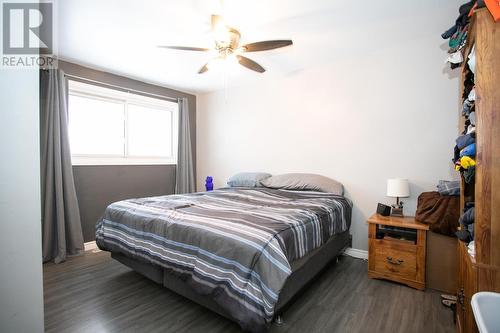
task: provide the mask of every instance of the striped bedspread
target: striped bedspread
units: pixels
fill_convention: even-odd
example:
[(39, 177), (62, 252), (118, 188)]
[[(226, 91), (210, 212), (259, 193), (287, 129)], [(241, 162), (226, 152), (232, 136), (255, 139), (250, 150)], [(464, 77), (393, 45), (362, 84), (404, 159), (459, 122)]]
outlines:
[(119, 252), (135, 259), (161, 266), (177, 274), (188, 283), (200, 294), (209, 296), (237, 320), (243, 328), (252, 331), (266, 330), (274, 315), (274, 308), (278, 300), (279, 293), (291, 272), (290, 263), (322, 245), (333, 235), (350, 229), (351, 201), (341, 196), (315, 192), (297, 192), (267, 189), (228, 188), (206, 192), (125, 200), (109, 205), (96, 228), (97, 245), (103, 250)]

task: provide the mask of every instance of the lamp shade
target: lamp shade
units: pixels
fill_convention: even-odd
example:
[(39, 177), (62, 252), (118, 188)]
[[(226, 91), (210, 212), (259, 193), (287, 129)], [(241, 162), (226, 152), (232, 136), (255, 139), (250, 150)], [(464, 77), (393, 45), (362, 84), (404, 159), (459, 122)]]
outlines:
[(385, 194), (389, 197), (410, 197), (409, 183), (407, 179), (396, 178), (394, 179), (388, 179), (387, 182), (387, 194)]

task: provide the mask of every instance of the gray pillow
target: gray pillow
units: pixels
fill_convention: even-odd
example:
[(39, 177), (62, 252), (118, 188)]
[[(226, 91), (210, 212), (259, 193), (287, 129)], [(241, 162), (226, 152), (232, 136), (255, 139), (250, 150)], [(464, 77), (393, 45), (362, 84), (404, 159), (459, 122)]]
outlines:
[(343, 185), (340, 183), (330, 178), (316, 174), (298, 173), (290, 173), (288, 174), (276, 175), (261, 181), (262, 185), (269, 188), (293, 190), (309, 190), (332, 193), (340, 195), (343, 195)]
[(271, 174), (260, 172), (242, 172), (236, 174), (229, 178), (228, 183), (227, 181), (228, 186), (233, 187), (261, 187), (261, 181), (267, 178), (271, 177)]

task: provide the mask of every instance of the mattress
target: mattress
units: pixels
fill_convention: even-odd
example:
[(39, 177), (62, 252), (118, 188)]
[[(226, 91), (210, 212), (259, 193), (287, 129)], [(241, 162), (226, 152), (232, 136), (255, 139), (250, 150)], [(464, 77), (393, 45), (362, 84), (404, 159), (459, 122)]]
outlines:
[(343, 233), (350, 228), (351, 204), (345, 197), (324, 193), (291, 192), (261, 188), (243, 189), (230, 188), (209, 192), (125, 200), (110, 205), (97, 225), (96, 233), (97, 243), (100, 249), (122, 254), (131, 259), (156, 265), (177, 276), (197, 294), (208, 297), (245, 328), (254, 331), (265, 330), (271, 321), (282, 289), (293, 270), (291, 265), (324, 244), (335, 235)]

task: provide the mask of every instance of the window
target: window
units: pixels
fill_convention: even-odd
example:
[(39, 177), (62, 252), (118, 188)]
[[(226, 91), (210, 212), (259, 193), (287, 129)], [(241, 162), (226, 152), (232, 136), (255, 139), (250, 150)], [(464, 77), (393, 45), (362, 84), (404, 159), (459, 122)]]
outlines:
[(73, 164), (78, 165), (146, 164), (175, 164), (177, 156), (178, 104), (163, 100), (101, 87), (74, 81), (69, 81), (69, 98), (68, 102), (69, 124), (69, 137)]

